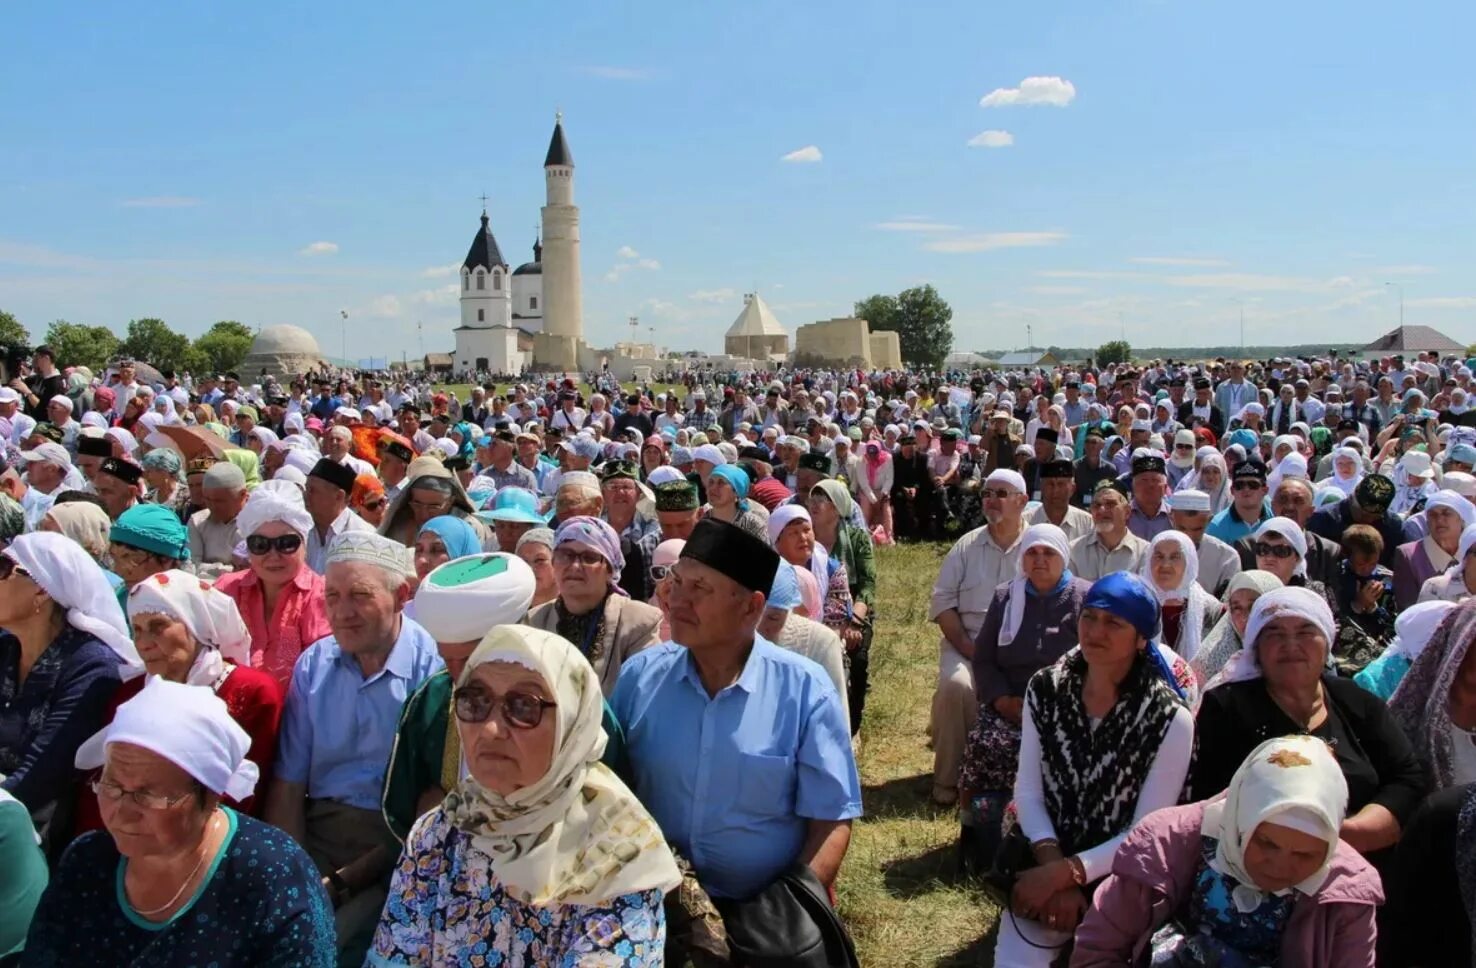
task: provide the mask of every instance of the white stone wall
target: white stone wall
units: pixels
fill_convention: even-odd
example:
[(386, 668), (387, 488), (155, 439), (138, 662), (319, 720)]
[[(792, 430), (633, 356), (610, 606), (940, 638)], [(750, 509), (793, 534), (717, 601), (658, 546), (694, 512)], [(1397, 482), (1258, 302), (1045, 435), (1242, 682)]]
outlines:
[(543, 251), (542, 257), (544, 310), (543, 315), (543, 331), (551, 336), (573, 337), (576, 341), (583, 337), (580, 259), (579, 212), (573, 201), (573, 168), (552, 165), (545, 169), (547, 203), (542, 209)]

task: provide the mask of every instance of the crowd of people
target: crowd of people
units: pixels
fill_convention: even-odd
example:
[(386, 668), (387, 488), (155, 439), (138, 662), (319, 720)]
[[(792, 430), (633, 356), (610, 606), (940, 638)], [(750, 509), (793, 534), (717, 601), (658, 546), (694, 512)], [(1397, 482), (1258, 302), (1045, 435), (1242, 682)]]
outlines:
[(622, 388), (601, 374), (471, 388), (464, 400), (420, 380), (351, 372), (245, 385), (234, 375), (140, 381), (128, 360), (97, 376), (40, 348), (0, 405), (0, 932), (0, 964), (87, 964), (97, 950), (131, 965), (856, 964), (833, 894), (863, 802), (855, 755), (865, 713), (878, 602), (877, 545), (949, 540), (926, 612), (942, 633), (931, 723), (934, 801), (959, 812), (961, 865), (1004, 890), (996, 965), (1450, 965), (1470, 963), (1476, 864), (1476, 692), (1476, 412), (1466, 397), (1476, 359), (1222, 361), (943, 374), (812, 370), (688, 374), (677, 388)]

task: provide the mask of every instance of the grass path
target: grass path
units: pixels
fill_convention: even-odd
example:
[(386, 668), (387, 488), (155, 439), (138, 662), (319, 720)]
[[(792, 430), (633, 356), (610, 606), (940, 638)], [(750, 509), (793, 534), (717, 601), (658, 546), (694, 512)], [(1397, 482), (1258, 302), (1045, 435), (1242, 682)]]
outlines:
[(953, 878), (958, 824), (954, 810), (934, 807), (930, 800), (932, 758), (926, 735), (937, 666), (937, 628), (927, 621), (929, 595), (947, 545), (920, 544), (878, 549), (878, 625), (872, 648), (869, 697), (864, 717), (859, 765), (863, 787), (865, 816), (857, 825), (838, 885), (840, 909), (854, 935), (863, 967), (992, 965), (993, 931), (997, 908), (987, 892)]

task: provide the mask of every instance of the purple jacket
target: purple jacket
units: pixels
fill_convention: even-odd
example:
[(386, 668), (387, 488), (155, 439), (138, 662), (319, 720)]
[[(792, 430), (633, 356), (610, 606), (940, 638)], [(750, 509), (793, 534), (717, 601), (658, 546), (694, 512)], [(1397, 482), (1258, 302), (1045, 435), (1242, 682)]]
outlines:
[[(1200, 866), (1201, 825), (1206, 801), (1152, 812), (1134, 829), (1116, 853), (1111, 874), (1098, 887), (1091, 907), (1077, 931), (1070, 968), (1129, 968), (1140, 963), (1151, 934), (1186, 904)], [(1373, 968), (1375, 961), (1375, 910), (1384, 900), (1379, 874), (1353, 848), (1340, 841), (1326, 882), (1314, 897), (1298, 896), (1282, 941), (1282, 968)]]
[(1407, 608), (1416, 603), (1424, 581), (1435, 576), (1437, 572), (1424, 547), (1422, 539), (1398, 545), (1392, 565), (1395, 596), (1400, 609)]

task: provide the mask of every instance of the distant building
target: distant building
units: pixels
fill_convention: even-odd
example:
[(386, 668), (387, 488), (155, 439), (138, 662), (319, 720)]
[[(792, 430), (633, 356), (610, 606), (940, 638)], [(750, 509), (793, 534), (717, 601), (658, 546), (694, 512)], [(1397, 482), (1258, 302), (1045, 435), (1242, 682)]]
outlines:
[(835, 318), (799, 327), (795, 335), (795, 362), (799, 365), (814, 363), (870, 369), (899, 369), (902, 365), (899, 335), (895, 332), (887, 331), (872, 333), (867, 320), (852, 318)]
[(1393, 354), (1427, 352), (1465, 354), (1466, 346), (1431, 327), (1419, 325), (1404, 325), (1396, 328), (1363, 347), (1360, 351), (1364, 355), (1385, 356)]
[(776, 357), (782, 358), (789, 353), (789, 337), (768, 306), (757, 293), (744, 295), (744, 308), (727, 332), (725, 338), (725, 353), (730, 356), (760, 361), (768, 361)]
[(427, 353), (423, 359), (424, 370), (428, 373), (440, 376), (449, 376), (453, 371), (454, 360), (452, 354), (442, 353)]
[(247, 355), (240, 368), (240, 373), (250, 378), (245, 382), (255, 382), (263, 372), (279, 379), (322, 368), (325, 359), (313, 335), (300, 327), (282, 324), (265, 327), (256, 336)]
[(1049, 367), (1058, 365), (1059, 361), (1054, 354), (1039, 350), (1030, 349), (1006, 354), (999, 359), (998, 364), (1002, 367), (1012, 368), (1025, 367)]

